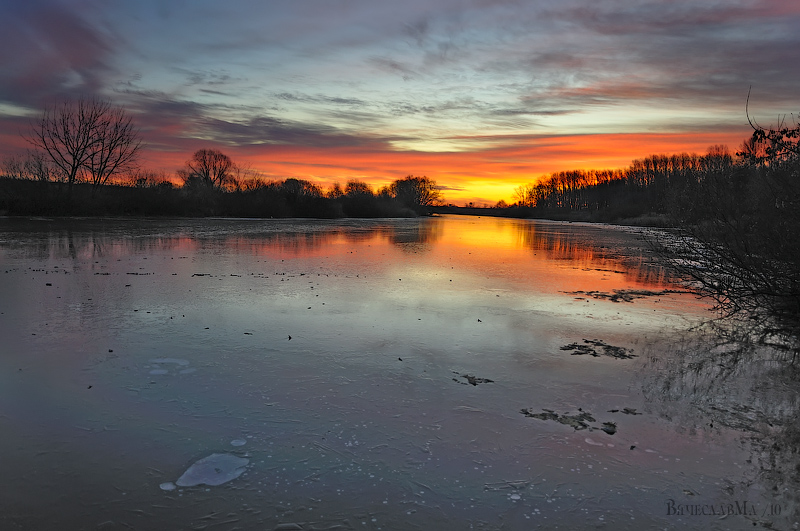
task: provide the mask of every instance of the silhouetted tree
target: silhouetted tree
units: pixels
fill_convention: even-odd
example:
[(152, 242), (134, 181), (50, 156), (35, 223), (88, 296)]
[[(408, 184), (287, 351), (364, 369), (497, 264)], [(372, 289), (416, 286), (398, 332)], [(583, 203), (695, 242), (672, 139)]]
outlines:
[(714, 300), (725, 316), (748, 318), (765, 342), (778, 342), (796, 354), (800, 352), (800, 148), (800, 127), (775, 129), (756, 127), (750, 140), (744, 144), (747, 150), (738, 154), (744, 158), (741, 164), (729, 164), (724, 153), (715, 152), (724, 159), (715, 161), (701, 177), (695, 189), (700, 200), (696, 202), (694, 222), (687, 226), (683, 238), (665, 246), (680, 257), (675, 263), (677, 269), (696, 286), (699, 293)]
[(192, 158), (186, 162), (185, 168), (179, 170), (179, 174), (187, 184), (191, 184), (190, 181), (195, 182), (200, 185), (204, 185), (209, 188), (218, 189), (223, 189), (228, 182), (235, 176), (236, 167), (232, 159), (220, 151), (213, 149), (200, 149), (193, 154)]
[(362, 196), (372, 196), (374, 195), (372, 190), (368, 184), (364, 182), (356, 180), (349, 180), (346, 184), (344, 194), (349, 197)]
[(429, 206), (436, 204), (441, 199), (441, 193), (434, 180), (424, 176), (422, 177), (408, 176), (406, 178), (394, 181), (390, 187), (393, 197), (403, 205), (416, 211), (420, 211)]
[(130, 167), (135, 160), (141, 145), (139, 134), (133, 125), (132, 120), (122, 108), (112, 106), (109, 101), (92, 98), (82, 98), (74, 102), (68, 101), (44, 110), (39, 120), (33, 125), (31, 134), (25, 137), (30, 143), (47, 155), (68, 184), (70, 195), (74, 184), (84, 172), (89, 175), (95, 187), (105, 183), (114, 173)]
[(90, 150), (89, 156), (85, 165), (94, 189), (106, 183), (112, 175), (133, 169), (141, 146), (141, 142), (138, 131), (133, 124), (131, 117), (127, 115), (123, 109), (109, 105), (103, 113), (98, 124), (98, 132), (94, 149)]
[(17, 179), (22, 179), (35, 180), (43, 182), (48, 182), (54, 179), (55, 173), (49, 158), (47, 154), (39, 150), (29, 150), (24, 157), (12, 156), (4, 159), (2, 166), (4, 172), (6, 176)]
[(335, 182), (327, 193), (326, 196), (330, 199), (338, 199), (343, 196), (343, 192), (339, 183)]

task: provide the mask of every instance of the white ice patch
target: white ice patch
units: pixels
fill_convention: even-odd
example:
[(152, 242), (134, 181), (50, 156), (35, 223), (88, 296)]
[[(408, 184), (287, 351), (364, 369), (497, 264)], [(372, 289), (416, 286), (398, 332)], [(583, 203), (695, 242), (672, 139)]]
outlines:
[(605, 446), (603, 443), (595, 441), (592, 439), (587, 437), (586, 439), (585, 437), (585, 442), (590, 445), (597, 446)]
[[(153, 365), (146, 365), (145, 368), (150, 368), (149, 375), (164, 375), (169, 374), (173, 371), (177, 371), (177, 374), (189, 374), (195, 372), (196, 368), (186, 368), (190, 364), (189, 360), (176, 358), (159, 358), (149, 360)], [(162, 365), (168, 365), (165, 369)]]
[(184, 359), (172, 358), (160, 358), (158, 359), (151, 359), (150, 361), (151, 363), (168, 364), (176, 364), (182, 366), (189, 365), (189, 361)]
[(245, 470), (246, 465), (250, 462), (248, 459), (235, 456), (231, 454), (216, 454), (216, 453), (199, 460), (190, 466), (176, 482), (177, 486), (186, 487), (196, 486), (202, 484), (214, 486), (223, 484), (239, 477)]
[(160, 488), (165, 491), (172, 491), (176, 489), (176, 485), (174, 483), (170, 482), (166, 482), (161, 484), (160, 483)]
[(230, 442), (230, 444), (233, 446), (237, 447), (242, 446), (246, 444), (246, 441), (242, 439), (235, 439)]

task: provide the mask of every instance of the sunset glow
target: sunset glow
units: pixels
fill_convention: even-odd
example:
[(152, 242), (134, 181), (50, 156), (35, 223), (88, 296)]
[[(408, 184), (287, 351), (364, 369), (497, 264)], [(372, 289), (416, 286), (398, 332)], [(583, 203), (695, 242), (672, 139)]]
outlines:
[(358, 178), (377, 188), (406, 175), (426, 175), (440, 184), (447, 203), (511, 201), (514, 188), (562, 170), (621, 168), (652, 153), (705, 152), (710, 145), (725, 144), (734, 152), (750, 132), (744, 105), (752, 86), (749, 113), (765, 124), (797, 109), (798, 63), (800, 7), (790, 0), (727, 0), (708, 5), (691, 2), (514, 2), (412, 1), (404, 3), (239, 1), (223, 5), (203, 0), (184, 6), (152, 0), (112, 5), (48, 0), (4, 4), (0, 11), (0, 58), (0, 158), (22, 153), (28, 146), (20, 136), (46, 105), (65, 98), (100, 96), (123, 106), (134, 116), (146, 144), (141, 161), (144, 167), (173, 175), (197, 148), (221, 149), (235, 161), (265, 179), (301, 178), (324, 187)]

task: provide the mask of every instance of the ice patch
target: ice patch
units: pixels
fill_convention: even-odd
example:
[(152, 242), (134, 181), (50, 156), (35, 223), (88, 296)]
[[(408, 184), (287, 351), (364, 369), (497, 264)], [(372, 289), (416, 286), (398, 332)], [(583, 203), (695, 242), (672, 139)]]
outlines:
[(231, 454), (216, 454), (216, 453), (199, 460), (190, 466), (176, 482), (177, 486), (186, 487), (196, 486), (202, 484), (214, 486), (223, 484), (239, 477), (245, 470), (246, 465), (249, 463), (249, 459), (237, 457)]
[(189, 361), (184, 359), (172, 358), (160, 358), (158, 359), (152, 359), (149, 361), (153, 363), (170, 364), (176, 364), (182, 366), (189, 365)]
[(237, 447), (242, 446), (246, 444), (246, 441), (242, 439), (235, 439), (230, 442), (230, 443), (232, 446), (236, 446)]
[(586, 439), (585, 437), (585, 442), (590, 445), (597, 446), (605, 446), (603, 443), (595, 441), (592, 439), (587, 437)]
[[(183, 374), (190, 374), (196, 371), (196, 369), (186, 367), (190, 364), (189, 360), (176, 358), (159, 358), (157, 359), (151, 359), (150, 361), (152, 365), (145, 365), (145, 368), (151, 369), (149, 372), (150, 375)], [(166, 364), (168, 367), (161, 367)]]
[(174, 483), (170, 482), (166, 482), (159, 485), (160, 488), (165, 491), (172, 491), (176, 489), (176, 485)]

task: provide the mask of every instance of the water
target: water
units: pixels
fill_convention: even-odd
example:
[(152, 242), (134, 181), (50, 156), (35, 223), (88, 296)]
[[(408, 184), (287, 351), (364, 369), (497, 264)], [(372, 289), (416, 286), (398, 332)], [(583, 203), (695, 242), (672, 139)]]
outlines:
[[(665, 382), (652, 363), (670, 354), (673, 337), (709, 317), (708, 306), (671, 283), (636, 229), (453, 216), (427, 219), (366, 221), (228, 220), (0, 220), (0, 465), (0, 529), (275, 529), (420, 529), (751, 528), (756, 524), (789, 525), (787, 498), (754, 480), (751, 449), (743, 442), (742, 431), (722, 426), (705, 430), (705, 416), (678, 417), (651, 390)], [(219, 485), (175, 486), (193, 464), (215, 455), (244, 466)], [(691, 515), (692, 507), (719, 508), (746, 501), (745, 515)], [(631, 359), (573, 354), (572, 344), (604, 354), (603, 344), (637, 356)], [(536, 415), (552, 411), (550, 420), (524, 415), (522, 409)], [(585, 427), (569, 420), (585, 413)]]

